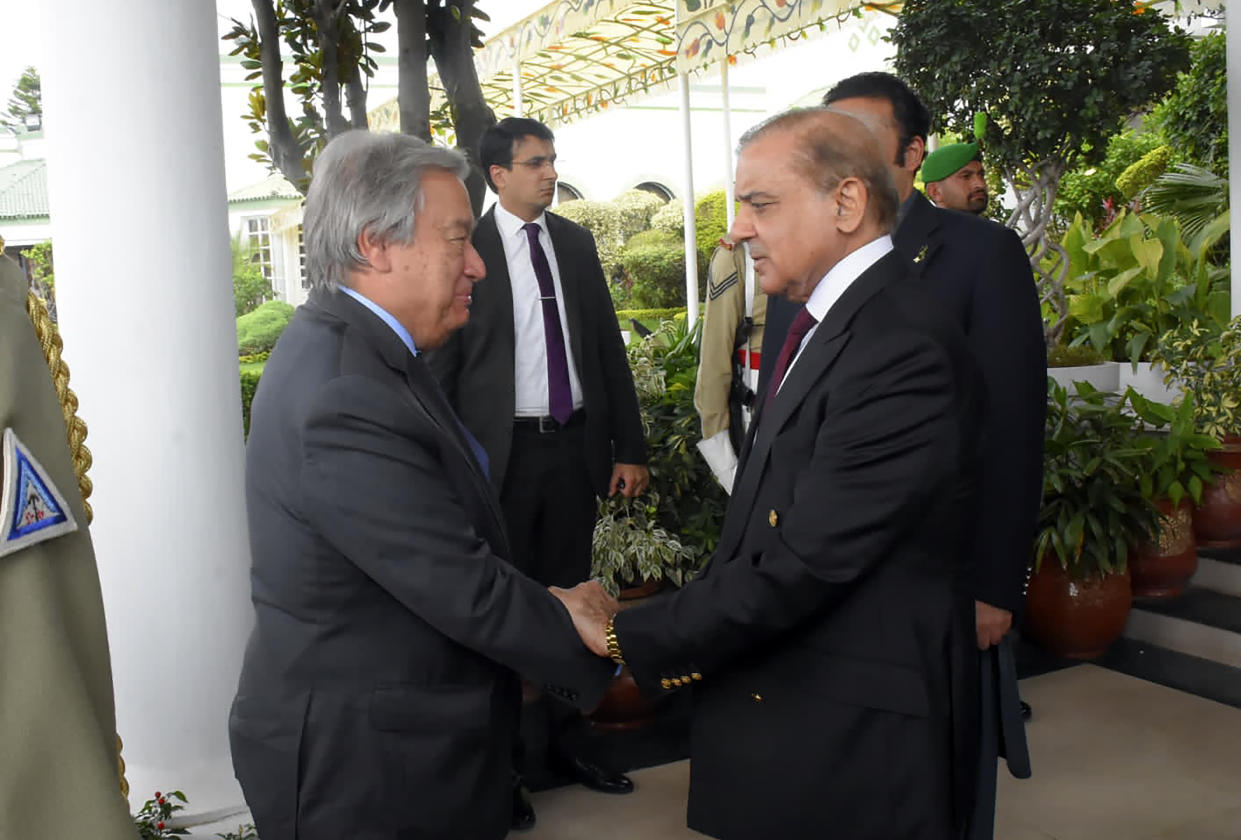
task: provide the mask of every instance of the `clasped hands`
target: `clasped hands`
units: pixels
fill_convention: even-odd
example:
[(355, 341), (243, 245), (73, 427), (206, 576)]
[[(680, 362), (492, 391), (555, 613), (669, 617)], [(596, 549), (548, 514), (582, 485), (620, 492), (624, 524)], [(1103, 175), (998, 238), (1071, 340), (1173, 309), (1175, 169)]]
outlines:
[(589, 580), (569, 589), (552, 586), (548, 590), (563, 603), (571, 615), (574, 626), (586, 647), (593, 653), (602, 657), (609, 657), (606, 638), (605, 628), (610, 619), (616, 614), (619, 608), (617, 601), (605, 591), (597, 581)]

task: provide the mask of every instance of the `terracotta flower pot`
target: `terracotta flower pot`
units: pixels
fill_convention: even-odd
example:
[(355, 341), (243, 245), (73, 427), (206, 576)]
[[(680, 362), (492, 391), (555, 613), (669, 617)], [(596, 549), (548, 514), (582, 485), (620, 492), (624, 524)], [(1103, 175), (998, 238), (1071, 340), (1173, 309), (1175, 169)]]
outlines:
[(1197, 568), (1197, 554), (1192, 525), (1192, 504), (1187, 498), (1174, 508), (1169, 499), (1156, 499), (1156, 505), (1164, 517), (1156, 540), (1140, 544), (1130, 563), (1133, 596), (1145, 598), (1171, 598), (1180, 595)]
[[(626, 731), (640, 728), (648, 724), (661, 705), (661, 701), (652, 701), (642, 694), (628, 668), (624, 667), (610, 683), (598, 708), (588, 716), (591, 727), (606, 731)], [(664, 580), (654, 580), (620, 590), (619, 598), (621, 611), (635, 606), (658, 593), (664, 586)]]
[(1061, 568), (1056, 557), (1044, 557), (1040, 570), (1031, 576), (1026, 603), (1026, 626), (1031, 637), (1058, 656), (1076, 659), (1092, 659), (1102, 655), (1110, 644), (1121, 634), (1131, 607), (1132, 600), (1130, 574), (1095, 575), (1082, 579), (1073, 578)]
[(1193, 511), (1193, 525), (1198, 546), (1212, 548), (1233, 548), (1241, 546), (1241, 437), (1229, 437), (1224, 439), (1222, 449), (1207, 453), (1211, 460), (1232, 470), (1217, 476), (1215, 480), (1204, 487), (1200, 505)]

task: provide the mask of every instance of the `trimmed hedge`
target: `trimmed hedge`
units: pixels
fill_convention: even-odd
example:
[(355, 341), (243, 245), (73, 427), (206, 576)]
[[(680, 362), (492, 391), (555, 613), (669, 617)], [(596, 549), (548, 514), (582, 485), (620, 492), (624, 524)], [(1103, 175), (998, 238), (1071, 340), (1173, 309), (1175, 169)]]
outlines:
[[(698, 198), (695, 205), (695, 241), (700, 257), (700, 268), (708, 261), (720, 239), (727, 231), (727, 221), (724, 190), (716, 190)], [(651, 217), (650, 226), (654, 230), (683, 236), (684, 226), (684, 215), (680, 200), (673, 199)]]
[(250, 422), (251, 404), (259, 383), (262, 372), (261, 368), (257, 370), (241, 370), (240, 375), (240, 386), (244, 436), (248, 436)]
[(685, 304), (685, 247), (680, 237), (663, 231), (651, 230), (637, 234), (630, 239), (621, 253), (620, 263), (629, 284), (628, 301), (633, 308), (666, 308)]
[(293, 316), (294, 307), (282, 301), (267, 301), (254, 310), (236, 319), (239, 356), (257, 354), (270, 351)]

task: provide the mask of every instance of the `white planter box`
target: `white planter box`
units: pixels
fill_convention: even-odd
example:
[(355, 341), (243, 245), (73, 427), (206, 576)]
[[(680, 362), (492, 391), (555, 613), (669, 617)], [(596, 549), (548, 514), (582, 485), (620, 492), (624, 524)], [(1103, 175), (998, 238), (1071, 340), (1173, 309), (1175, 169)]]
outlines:
[(1087, 382), (1098, 390), (1111, 392), (1115, 392), (1119, 390), (1120, 365), (1115, 362), (1105, 362), (1093, 365), (1048, 368), (1047, 374), (1068, 390), (1071, 395), (1075, 393), (1074, 382), (1083, 381)]
[(1138, 393), (1148, 399), (1169, 405), (1182, 397), (1183, 389), (1175, 383), (1171, 388), (1163, 383), (1164, 369), (1156, 363), (1146, 362), (1138, 362), (1136, 372), (1132, 363), (1122, 362), (1119, 371), (1119, 390), (1123, 391), (1130, 386)]

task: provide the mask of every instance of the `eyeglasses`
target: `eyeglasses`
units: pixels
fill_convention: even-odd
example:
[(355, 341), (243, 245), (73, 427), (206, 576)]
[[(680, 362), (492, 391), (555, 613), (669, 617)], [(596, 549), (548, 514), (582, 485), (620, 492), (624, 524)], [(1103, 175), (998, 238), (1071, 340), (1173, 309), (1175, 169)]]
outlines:
[(557, 158), (556, 154), (549, 157), (539, 156), (523, 161), (513, 161), (513, 165), (519, 165), (524, 166), (533, 171), (543, 170), (546, 166), (554, 168)]

